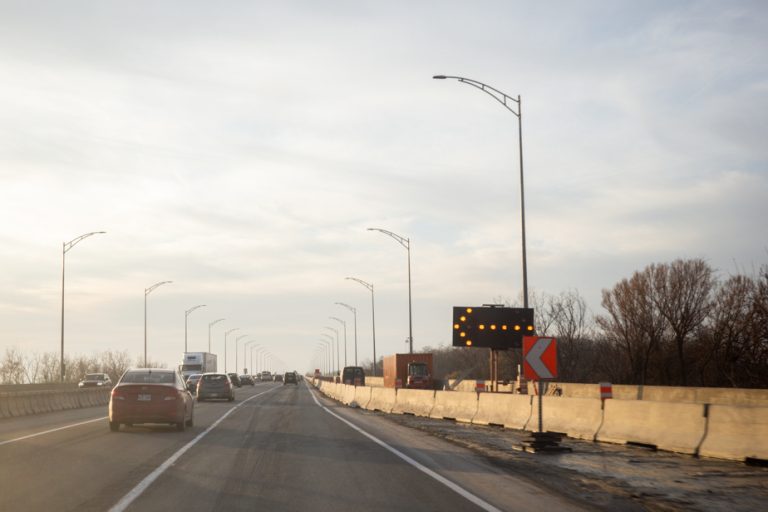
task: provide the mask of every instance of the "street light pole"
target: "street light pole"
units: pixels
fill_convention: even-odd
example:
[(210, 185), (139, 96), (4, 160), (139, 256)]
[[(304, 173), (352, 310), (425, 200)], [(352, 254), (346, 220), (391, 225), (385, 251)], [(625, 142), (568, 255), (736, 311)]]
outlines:
[(195, 310), (205, 306), (207, 305), (202, 304), (193, 307), (185, 311), (185, 348), (184, 350), (185, 354), (188, 350), (187, 339), (187, 326), (188, 322), (187, 322), (189, 314)]
[[(525, 204), (524, 195), (523, 149), (522, 142), (522, 121), (521, 98), (519, 94), (516, 99), (488, 85), (478, 81), (464, 77), (440, 75), (435, 75), (432, 79), (454, 79), (460, 82), (474, 87), (484, 92), (492, 97), (518, 118), (519, 165), (520, 183), (521, 211), (523, 286), (524, 307), (528, 309), (527, 257), (526, 252)], [(512, 103), (517, 104), (517, 111), (512, 107)]]
[(409, 315), (409, 352), (413, 353), (412, 315), (411, 282), (411, 273), (410, 240), (397, 234), (387, 230), (379, 228), (368, 228), (369, 231), (378, 231), (393, 238), (407, 250), (408, 268), (408, 293)]
[[(244, 343), (244, 358), (243, 363), (245, 366), (247, 360), (246, 356), (246, 352), (247, 348), (251, 343), (254, 343), (258, 340), (250, 340)], [(252, 356), (251, 358), (251, 365), (250, 363), (249, 367), (251, 370), (251, 374), (253, 374)], [(243, 372), (246, 373), (247, 375), (247, 372)], [(252, 355), (252, 351), (251, 354)]]
[[(340, 367), (339, 366), (339, 354), (338, 331), (332, 327), (326, 326), (324, 328), (329, 330), (335, 332), (336, 336), (336, 351), (337, 353), (335, 371), (339, 372)], [(328, 337), (331, 341), (331, 347), (333, 347), (334, 338), (330, 335), (326, 333), (321, 333)]]
[[(339, 305), (348, 309), (353, 312), (354, 322), (354, 339), (355, 353), (354, 362), (355, 366), (358, 366), (357, 349), (357, 325), (356, 318), (357, 320), (356, 312), (356, 308), (344, 303), (336, 302), (335, 304)], [(345, 332), (345, 341), (346, 339), (346, 330)], [(346, 359), (345, 364), (346, 366)]]
[(366, 288), (371, 292), (372, 320), (372, 329), (373, 351), (373, 375), (376, 376), (376, 366), (377, 362), (376, 355), (375, 330), (375, 316), (374, 293), (374, 285), (355, 277), (346, 277), (345, 279), (354, 281), (360, 284)]
[(333, 344), (332, 339), (329, 335), (324, 334), (322, 335), (328, 336), (331, 341), (325, 340), (320, 340), (324, 347), (327, 372), (329, 374), (333, 374), (331, 359), (332, 361), (331, 352), (332, 348), (331, 348)]
[(209, 323), (208, 340), (208, 352), (211, 353), (211, 330), (212, 326), (218, 323), (226, 320), (225, 318), (221, 318)]
[(346, 326), (346, 322), (338, 317), (332, 317), (334, 316), (328, 318), (331, 319), (335, 320), (339, 322), (343, 325), (344, 333), (345, 351), (345, 355), (344, 359), (345, 363), (345, 368), (347, 365), (347, 343)]
[(224, 357), (225, 369), (225, 373), (227, 373), (227, 336), (231, 333), (235, 331), (239, 330), (239, 328), (234, 328), (225, 332), (224, 337)]
[(61, 323), (61, 349), (60, 368), (61, 382), (64, 382), (65, 376), (64, 349), (64, 327), (65, 279), (65, 254), (78, 243), (84, 239), (97, 234), (105, 234), (105, 231), (99, 231), (97, 232), (92, 232), (81, 235), (70, 241), (63, 243), (62, 258), (62, 278)]
[(238, 344), (239, 340), (249, 336), (246, 334), (237, 337), (235, 341), (236, 344), (235, 349), (236, 360), (235, 363), (235, 371), (239, 376), (238, 363)]
[(163, 281), (154, 284), (148, 288), (145, 288), (144, 297), (144, 367), (146, 368), (148, 364), (147, 353), (147, 296), (154, 290), (160, 286), (172, 283), (172, 281)]

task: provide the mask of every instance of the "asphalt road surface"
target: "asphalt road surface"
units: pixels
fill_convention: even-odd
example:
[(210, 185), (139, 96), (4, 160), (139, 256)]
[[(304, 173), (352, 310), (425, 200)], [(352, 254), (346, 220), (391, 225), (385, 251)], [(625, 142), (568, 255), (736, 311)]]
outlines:
[(590, 510), (590, 506), (500, 468), (473, 451), (424, 432), (336, 404), (322, 397), (301, 382), (298, 386), (263, 383), (239, 389), (236, 402), (205, 402), (195, 406), (195, 426), (181, 433), (166, 425), (122, 427), (119, 433), (109, 432), (105, 407), (66, 411), (27, 417), (0, 420), (0, 511), (209, 511), (269, 510), (274, 511), (393, 511), (549, 510), (553, 511)]

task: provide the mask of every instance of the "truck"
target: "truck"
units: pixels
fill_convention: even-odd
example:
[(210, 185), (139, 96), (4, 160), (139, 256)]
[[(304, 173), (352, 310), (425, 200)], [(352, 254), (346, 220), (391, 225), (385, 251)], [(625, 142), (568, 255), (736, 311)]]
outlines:
[(391, 388), (398, 388), (433, 389), (433, 354), (429, 353), (419, 353), (417, 354), (396, 354), (385, 357), (383, 361), (384, 381), (384, 387)]
[(189, 375), (200, 373), (215, 372), (217, 371), (217, 358), (216, 354), (204, 352), (185, 352), (183, 355), (183, 361), (179, 368), (185, 381)]

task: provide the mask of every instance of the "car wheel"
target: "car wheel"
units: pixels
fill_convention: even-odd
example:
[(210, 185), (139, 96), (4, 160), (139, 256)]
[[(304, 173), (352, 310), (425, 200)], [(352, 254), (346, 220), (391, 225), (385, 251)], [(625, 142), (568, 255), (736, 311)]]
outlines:
[(230, 396), (228, 399), (229, 403), (230, 402), (234, 401), (234, 397)]
[(111, 421), (109, 423), (110, 430), (113, 432), (117, 432), (118, 431), (120, 427), (120, 423), (119, 422), (115, 422)]
[(175, 424), (176, 426), (176, 430), (179, 432), (184, 432), (186, 427), (185, 421), (182, 421)]
[(193, 427), (194, 425), (194, 411), (186, 423), (187, 428), (188, 427)]

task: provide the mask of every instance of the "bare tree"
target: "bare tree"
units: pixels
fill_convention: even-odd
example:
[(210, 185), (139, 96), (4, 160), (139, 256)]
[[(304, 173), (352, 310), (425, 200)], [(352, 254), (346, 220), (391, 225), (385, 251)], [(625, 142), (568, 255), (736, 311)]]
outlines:
[(659, 314), (666, 320), (675, 347), (679, 368), (679, 380), (681, 385), (686, 386), (688, 381), (685, 347), (690, 338), (706, 320), (711, 308), (711, 295), (714, 284), (712, 270), (707, 263), (700, 259), (684, 260), (679, 259), (669, 264), (653, 264), (645, 269), (651, 282), (651, 291), (650, 298)]

